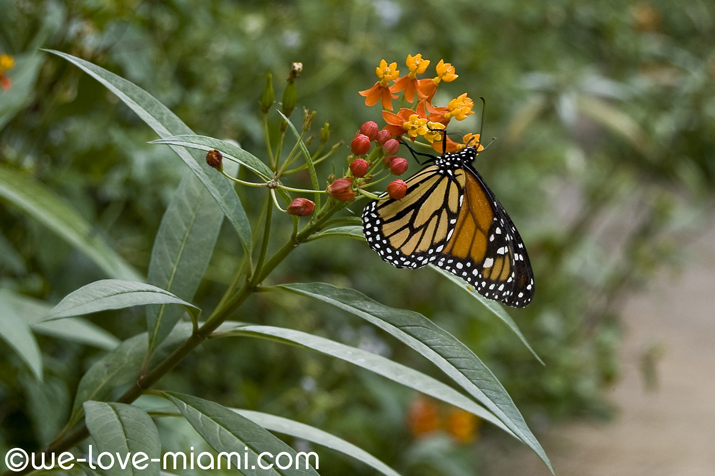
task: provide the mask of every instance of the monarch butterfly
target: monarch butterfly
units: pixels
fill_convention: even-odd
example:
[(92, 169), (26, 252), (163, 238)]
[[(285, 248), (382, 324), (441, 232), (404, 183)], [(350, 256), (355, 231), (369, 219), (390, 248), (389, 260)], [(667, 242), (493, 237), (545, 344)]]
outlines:
[(431, 263), (463, 279), (485, 297), (515, 307), (524, 307), (531, 302), (534, 292), (534, 277), (525, 246), (510, 217), (472, 164), (477, 154), (477, 147), (471, 146), (456, 152), (446, 152), (438, 157), (429, 155), (431, 164), (407, 179), (407, 194), (401, 199), (374, 200), (365, 207), (362, 214), (363, 231), (369, 245), (385, 261), (399, 268), (421, 268)]

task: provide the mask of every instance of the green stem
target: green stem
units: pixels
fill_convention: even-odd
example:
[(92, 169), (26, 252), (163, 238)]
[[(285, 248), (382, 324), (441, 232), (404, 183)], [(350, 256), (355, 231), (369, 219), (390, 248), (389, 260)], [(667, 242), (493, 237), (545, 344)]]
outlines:
[(265, 140), (270, 164), (273, 164), (274, 160), (274, 156), (272, 151), (270, 139), (270, 135), (267, 116), (268, 115), (264, 114), (262, 116)]
[[(263, 235), (261, 246), (258, 259), (256, 263), (251, 281), (249, 282), (249, 286), (253, 287), (258, 284), (257, 279), (261, 274), (266, 255), (270, 237), (271, 225), (272, 221), (273, 207), (269, 206), (267, 210)], [(275, 191), (271, 189), (272, 196), (275, 201)]]
[(244, 181), (237, 178), (235, 178), (229, 175), (222, 170), (220, 170), (220, 173), (230, 180), (236, 183), (253, 187), (265, 187), (268, 185), (265, 183), (257, 183)]

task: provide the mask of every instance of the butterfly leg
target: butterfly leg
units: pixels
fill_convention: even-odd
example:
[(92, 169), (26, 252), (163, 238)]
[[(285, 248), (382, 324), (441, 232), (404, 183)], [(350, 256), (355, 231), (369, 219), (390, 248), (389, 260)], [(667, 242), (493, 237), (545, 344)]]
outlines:
[[(423, 153), (416, 151), (404, 140), (400, 140), (401, 143), (406, 146), (411, 153), (418, 164), (423, 165), (426, 163), (431, 162), (437, 159), (434, 155), (430, 154)], [(417, 157), (418, 155), (423, 156), (429, 159), (423, 162)]]

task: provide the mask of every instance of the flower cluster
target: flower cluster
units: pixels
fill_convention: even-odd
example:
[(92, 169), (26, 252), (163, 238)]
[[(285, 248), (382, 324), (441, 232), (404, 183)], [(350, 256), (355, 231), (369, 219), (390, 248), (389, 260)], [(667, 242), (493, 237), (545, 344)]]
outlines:
[(0, 57), (0, 87), (6, 91), (10, 89), (12, 82), (10, 78), (6, 76), (5, 72), (13, 68), (14, 66), (14, 58), (11, 56), (3, 53)]
[[(401, 140), (409, 139), (422, 146), (431, 147), (439, 152), (444, 150), (452, 152), (474, 145), (480, 152), (484, 148), (481, 144), (479, 134), (465, 134), (460, 144), (447, 138), (446, 129), (452, 119), (461, 121), (473, 114), (474, 102), (465, 92), (448, 102), (446, 106), (434, 105), (433, 100), (441, 82), (451, 82), (458, 78), (453, 66), (441, 59), (435, 68), (436, 76), (429, 78), (418, 78), (428, 71), (431, 62), (418, 54), (407, 56), (406, 64), (408, 73), (401, 77), (396, 62), (389, 63), (383, 59), (375, 70), (378, 80), (371, 88), (359, 92), (365, 99), (366, 106), (383, 105), (382, 117), (386, 124), (382, 129), (373, 121), (365, 122), (350, 143), (351, 154), (347, 157), (348, 167), (343, 177), (330, 180), (327, 192), (332, 198), (342, 201), (353, 200), (359, 194), (378, 199), (365, 189), (392, 175), (400, 176), (408, 170), (408, 160), (397, 156)], [(408, 187), (405, 181), (398, 179), (387, 184), (387, 195), (396, 201), (406, 196)], [(393, 112), (393, 100), (400, 98), (402, 92), (401, 106), (409, 103), (409, 107), (400, 107), (397, 112)]]
[[(458, 78), (454, 66), (441, 60), (435, 67), (436, 75), (432, 78), (418, 79), (418, 75), (425, 74), (431, 60), (423, 59), (421, 54), (407, 56), (406, 65), (409, 71), (405, 76), (400, 77), (396, 62), (389, 64), (383, 59), (376, 71), (379, 80), (372, 88), (359, 92), (365, 98), (365, 104), (370, 107), (381, 101), (383, 108), (382, 115), (387, 125), (385, 129), (393, 136), (399, 138), (407, 135), (413, 141), (421, 136), (436, 150), (440, 152), (445, 149), (445, 145), (441, 142), (446, 139), (446, 149), (451, 152), (460, 150), (469, 146), (476, 146), (482, 150), (478, 134), (466, 134), (460, 144), (447, 138), (445, 130), (452, 118), (460, 122), (473, 113), (474, 101), (465, 93), (452, 100), (445, 106), (437, 106), (433, 104), (433, 99), (441, 82), (451, 82)], [(407, 102), (412, 107), (401, 107), (397, 113), (393, 112), (392, 100), (398, 98), (398, 92), (403, 92), (403, 103)]]

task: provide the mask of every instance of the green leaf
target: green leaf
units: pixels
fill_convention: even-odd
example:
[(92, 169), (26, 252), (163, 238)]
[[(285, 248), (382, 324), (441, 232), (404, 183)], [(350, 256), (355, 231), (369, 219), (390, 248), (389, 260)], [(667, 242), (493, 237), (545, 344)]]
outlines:
[(272, 288), (311, 297), (333, 305), (364, 319), (392, 335), (431, 361), (490, 411), (510, 429), (518, 439), (534, 450), (553, 473), (550, 462), (543, 449), (529, 429), (520, 413), (504, 388), (492, 373), (473, 352), (453, 336), (422, 315), (412, 311), (390, 308), (368, 298), (355, 290), (338, 288), (325, 283), (285, 284)]
[(503, 423), (497, 419), (489, 412), (475, 402), (448, 386), (429, 376), (386, 358), (361, 349), (348, 346), (325, 338), (294, 330), (279, 327), (239, 324), (233, 329), (224, 331), (225, 327), (221, 327), (222, 332), (216, 337), (231, 336), (254, 336), (272, 339), (308, 348), (345, 361), (366, 369), (403, 385), (470, 412), (510, 433)]
[[(161, 458), (161, 447), (158, 430), (148, 414), (136, 406), (118, 403), (107, 403), (95, 401), (89, 401), (84, 403), (86, 425), (97, 446), (97, 454), (108, 451), (114, 458), (114, 464), (105, 472), (110, 476), (158, 476), (160, 472), (160, 465), (150, 461), (155, 458)], [(132, 464), (138, 452), (147, 455), (147, 460), (136, 458), (137, 465)], [(106, 460), (102, 463), (107, 464)]]
[[(116, 95), (162, 138), (179, 135), (189, 135), (193, 132), (175, 115), (171, 111), (149, 94), (134, 84), (96, 65), (68, 54), (52, 50), (44, 50), (62, 57), (75, 64), (97, 80)], [(199, 154), (193, 155), (182, 147), (171, 147), (174, 151), (200, 180), (209, 191), (236, 230), (242, 244), (246, 251), (250, 252), (252, 245), (250, 224), (232, 183), (205, 163), (205, 158)]]
[(456, 284), (505, 323), (519, 338), (526, 347), (538, 361), (543, 365), (545, 364), (532, 348), (518, 327), (511, 317), (499, 303), (484, 297), (475, 291), (470, 291), (468, 284), (458, 277), (447, 271), (430, 264), (429, 267), (436, 271)]
[(142, 277), (112, 249), (107, 244), (96, 230), (60, 197), (44, 185), (21, 173), (0, 165), (0, 197), (19, 208), (25, 213), (43, 224), (70, 244), (84, 253), (100, 268), (109, 276), (114, 278), (141, 281)]
[[(188, 173), (183, 178), (172, 199), (164, 215), (155, 240), (148, 272), (148, 283), (166, 290), (186, 301), (192, 300), (210, 261), (223, 219), (223, 214), (206, 189), (196, 177)], [(147, 311), (147, 327), (149, 331), (149, 351), (153, 349), (166, 338), (183, 314), (183, 308), (164, 304), (159, 306), (148, 306)]]
[(231, 159), (246, 167), (267, 181), (273, 178), (274, 172), (263, 162), (234, 143), (204, 136), (194, 135), (177, 135), (156, 140), (151, 142), (155, 144), (164, 144), (191, 148), (205, 151), (218, 150), (222, 153), (224, 157)]
[(45, 320), (52, 320), (83, 315), (108, 310), (125, 308), (137, 305), (158, 304), (178, 304), (183, 306), (196, 320), (200, 311), (197, 307), (176, 297), (171, 293), (160, 288), (139, 282), (108, 279), (94, 282), (82, 287), (67, 296), (58, 304), (52, 310)]
[[(264, 452), (269, 452), (275, 458), (279, 453), (286, 452), (291, 456), (294, 466), (288, 469), (281, 469), (275, 465), (272, 470), (281, 475), (319, 475), (312, 467), (303, 470), (305, 460), (301, 459), (300, 468), (295, 468), (297, 452), (263, 428), (250, 420), (219, 404), (188, 395), (165, 392), (166, 396), (171, 399), (187, 420), (206, 441), (218, 452), (236, 452), (243, 456), (245, 447), (256, 465), (258, 455)], [(245, 475), (266, 474), (254, 466), (255, 470), (244, 466), (240, 469)], [(273, 460), (264, 459), (264, 464), (271, 464)], [(237, 463), (233, 457), (232, 464)], [(283, 464), (287, 463), (284, 458)]]
[(2, 302), (17, 315), (22, 317), (27, 324), (31, 326), (32, 332), (110, 350), (116, 347), (121, 342), (116, 337), (103, 329), (81, 318), (68, 318), (60, 322), (39, 322), (50, 313), (52, 306), (41, 301), (24, 296), (3, 288), (0, 292), (0, 302)]
[(4, 73), (12, 82), (12, 88), (8, 91), (0, 91), (0, 131), (19, 112), (27, 106), (32, 101), (35, 91), (35, 85), (36, 79), (43, 61), (41, 55), (34, 53), (28, 54), (24, 54), (15, 56), (15, 67)]
[[(290, 120), (281, 112), (277, 111), (286, 122), (293, 133), (303, 153), (310, 175), (313, 189), (317, 191), (321, 190), (312, 157), (305, 144), (301, 138), (300, 134)], [(320, 209), (321, 199), (321, 193), (314, 193), (315, 199), (316, 209)]]
[(28, 366), (38, 380), (42, 381), (43, 375), (42, 360), (40, 350), (28, 324), (22, 318), (12, 307), (8, 306), (4, 299), (0, 301), (0, 336), (18, 355)]
[(368, 465), (387, 476), (399, 476), (399, 474), (370, 454), (358, 447), (346, 441), (331, 434), (311, 426), (288, 419), (260, 412), (238, 409), (230, 409), (245, 418), (270, 431), (288, 435), (321, 445), (347, 455)]
[[(135, 382), (138, 376), (148, 348), (148, 340), (145, 332), (123, 341), (119, 346), (97, 361), (84, 375), (80, 381), (73, 405), (72, 414), (70, 418), (70, 426), (77, 422), (81, 419), (83, 402), (91, 400), (104, 400), (117, 389), (127, 386)], [(189, 323), (180, 323), (172, 332), (152, 356), (151, 363), (158, 362), (191, 336), (193, 326)]]
[(342, 226), (327, 229), (319, 233), (312, 235), (308, 241), (311, 241), (322, 238), (335, 237), (345, 237), (365, 241), (365, 239), (362, 226)]

